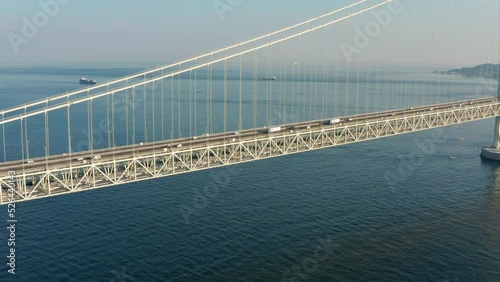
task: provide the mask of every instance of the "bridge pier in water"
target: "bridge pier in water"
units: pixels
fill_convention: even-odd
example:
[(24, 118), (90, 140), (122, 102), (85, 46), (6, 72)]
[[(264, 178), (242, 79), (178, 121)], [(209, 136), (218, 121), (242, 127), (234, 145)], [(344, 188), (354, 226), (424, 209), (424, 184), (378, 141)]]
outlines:
[[(495, 121), (494, 140), (493, 146), (483, 148), (481, 153), (481, 157), (492, 160), (499, 161), (500, 161), (500, 117), (496, 117)], [(500, 65), (499, 67), (499, 73), (498, 86), (497, 97), (500, 98)]]

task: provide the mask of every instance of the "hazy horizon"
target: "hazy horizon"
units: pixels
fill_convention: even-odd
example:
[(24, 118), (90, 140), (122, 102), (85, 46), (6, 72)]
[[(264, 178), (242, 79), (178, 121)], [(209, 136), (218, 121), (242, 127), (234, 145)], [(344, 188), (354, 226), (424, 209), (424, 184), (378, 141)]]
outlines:
[[(44, 10), (37, 1), (27, 3), (19, 1), (6, 3), (0, 14), (1, 21), (0, 64), (7, 65), (94, 64), (143, 64), (149, 62), (155, 66), (184, 59), (276, 30), (342, 7), (355, 1), (342, 0), (331, 3), (324, 1), (313, 3), (303, 0), (267, 2), (262, 0), (244, 1), (211, 0), (203, 1), (186, 0), (182, 1), (150, 1), (146, 5), (137, 0), (111, 1), (42, 0), (40, 3), (58, 3), (58, 11), (31, 37), (14, 47), (11, 43), (13, 34), (22, 36), (22, 28), (26, 19), (31, 22)], [(402, 12), (393, 16), (387, 27), (382, 28), (380, 34), (374, 37), (369, 45), (353, 57), (354, 61), (377, 64), (448, 66), (471, 66), (487, 63), (499, 63), (500, 13), (500, 2), (493, 0), (481, 0), (465, 3), (454, 0), (433, 1), (427, 0), (418, 1), (401, 0)], [(328, 29), (328, 37), (324, 47), (332, 59), (344, 64), (345, 59), (340, 48), (341, 43), (353, 44), (356, 27), (362, 29), (375, 17), (368, 13), (348, 20)], [(215, 8), (222, 3), (231, 9), (221, 12)], [(368, 0), (367, 5), (378, 3), (373, 0)], [(308, 46), (300, 46), (306, 54)]]

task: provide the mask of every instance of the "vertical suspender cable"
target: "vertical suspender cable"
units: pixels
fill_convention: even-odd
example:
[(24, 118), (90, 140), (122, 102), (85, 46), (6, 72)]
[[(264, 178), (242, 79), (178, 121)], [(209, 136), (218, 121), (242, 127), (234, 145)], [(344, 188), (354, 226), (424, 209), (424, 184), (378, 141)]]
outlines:
[(291, 78), (290, 83), (291, 93), (289, 101), (289, 108), (288, 113), (289, 111), (289, 116), (292, 116), (295, 122), (297, 115), (298, 114), (294, 112), (294, 103), (296, 92), (296, 79), (295, 79), (298, 66), (298, 59), (294, 56), (295, 57), (292, 64)]
[(293, 90), (293, 88), (291, 84), (293, 83), (293, 79), (289, 79), (288, 76), (288, 64), (290, 64), (291, 63), (292, 67), (292, 71), (294, 66), (293, 64), (293, 60), (292, 62), (288, 62), (287, 58), (286, 60), (285, 58), (284, 65), (284, 70), (285, 68), (284, 75), (284, 79), (283, 96), (282, 101), (283, 99), (283, 115), (286, 116), (291, 116), (291, 112), (290, 114), (288, 113), (287, 104), (287, 97), (289, 97), (291, 92), (290, 88), (291, 89)]
[(71, 117), (70, 110), (71, 104), (68, 104), (67, 107), (67, 122), (68, 140), (68, 152), (71, 158), (72, 153), (72, 149), (71, 134)]
[[(368, 63), (366, 71), (366, 81), (365, 100), (365, 106), (364, 113), (368, 113), (369, 102), (370, 92), (371, 91), (370, 86), (370, 66)], [(379, 97), (380, 97), (382, 93), (378, 92), (377, 93), (373, 93)]]
[[(92, 137), (91, 128), (91, 119), (90, 106), (91, 100), (88, 100), (87, 103), (87, 119), (88, 117), (87, 123), (88, 131), (87, 129), (88, 135), (88, 150), (90, 151), (92, 150), (91, 141), (91, 135)], [(87, 96), (89, 96), (89, 90), (87, 90)]]
[(209, 98), (210, 92), (210, 70), (210, 66), (207, 66), (207, 70), (206, 81), (207, 85), (206, 86), (206, 128), (205, 133), (209, 133), (210, 131), (210, 96)]
[[(314, 77), (316, 73), (316, 69), (317, 65), (313, 63), (310, 68), (310, 78), (309, 87), (309, 91), (308, 95), (304, 88), (304, 93), (303, 97), (304, 101), (303, 106), (304, 118), (306, 118), (307, 111), (308, 113), (309, 111), (309, 116), (308, 120), (313, 120), (312, 115), (313, 117), (313, 109), (316, 110), (313, 105), (314, 85)], [(309, 103), (308, 107), (306, 107), (306, 96), (310, 97), (309, 98), (308, 104)], [(306, 109), (308, 108), (309, 110)]]
[(374, 112), (375, 105), (380, 97), (380, 68), (376, 65), (375, 64), (375, 68), (373, 71), (373, 83), (375, 83), (375, 85), (373, 89), (373, 101), (368, 103), (370, 104), (367, 106), (370, 112)]
[(114, 91), (111, 95), (111, 115), (112, 133), (112, 141), (113, 153), (114, 151), (116, 146), (115, 139), (115, 119), (114, 102)]
[[(382, 71), (384, 75), (385, 90), (384, 93), (385, 98), (386, 106), (389, 110), (392, 110), (392, 108), (391, 104), (389, 100), (389, 84), (387, 71), (385, 69)], [(379, 79), (378, 77), (377, 79)]]
[(51, 155), (50, 154), (50, 137), (49, 116), (49, 112), (47, 112), (46, 117), (47, 122), (46, 123), (46, 142), (47, 156)]
[(144, 114), (143, 112), (144, 124), (144, 135), (143, 140), (146, 142), (148, 142), (148, 138), (147, 121), (147, 93), (146, 84), (144, 84), (143, 87), (143, 108)]
[(313, 115), (314, 119), (318, 119), (316, 118), (322, 115), (318, 115), (318, 106), (319, 88), (320, 72), (321, 72), (320, 68), (323, 68), (321, 67), (319, 62), (316, 62), (314, 82), (314, 95), (313, 99), (314, 103), (314, 110)]
[(399, 89), (400, 103), (400, 107), (398, 108), (404, 108), (405, 104), (405, 99), (404, 90), (405, 85), (404, 84), (404, 79), (399, 79)]
[(255, 54), (254, 59), (254, 63), (253, 84), (253, 127), (256, 128), (257, 126), (257, 95), (259, 91), (258, 83), (257, 81), (257, 77), (259, 69), (258, 55), (258, 51), (256, 51)]
[[(126, 145), (129, 145), (129, 109), (128, 105), (129, 95), (129, 90), (127, 89), (125, 93), (125, 107), (126, 131), (126, 141), (127, 139)], [(128, 82), (127, 83), (128, 85)]]
[[(266, 90), (267, 94), (266, 109), (267, 110), (266, 117), (266, 124), (271, 125), (269, 126), (273, 125), (271, 114), (272, 109), (272, 96), (271, 87), (272, 89), (271, 82), (272, 82), (269, 78), (267, 81)], [(272, 45), (268, 47), (268, 54), (267, 58), (268, 68), (268, 76), (272, 76), (272, 68), (271, 57)]]
[[(306, 67), (304, 62), (304, 70), (298, 71), (297, 76), (298, 80), (297, 81), (298, 88), (297, 93), (298, 97), (297, 98), (296, 112), (298, 113), (302, 112), (300, 110), (301, 98), (300, 100), (301, 87), (304, 87), (302, 88), (303, 94), (302, 92), (303, 99), (301, 100), (305, 101), (306, 90), (307, 66)], [(297, 120), (295, 121), (299, 121), (304, 119), (306, 117), (302, 116), (302, 118), (295, 119)], [(299, 65), (299, 70), (300, 70), (301, 65)], [(303, 76), (301, 79), (301, 75)]]
[[(297, 99), (296, 110), (297, 116), (301, 113), (300, 108), (300, 104), (301, 100), (300, 98), (301, 88), (303, 85), (303, 100), (305, 99), (305, 95), (306, 91), (305, 92), (306, 82), (306, 77), (307, 67), (305, 67), (304, 70), (297, 72)], [(304, 117), (300, 118), (299, 116), (299, 118), (295, 120), (298, 121), (303, 120)], [(301, 78), (301, 74), (303, 74), (303, 78)], [(299, 65), (299, 70), (300, 70), (300, 66), (302, 65)], [(302, 86), (301, 84), (302, 81)]]
[(314, 88), (315, 86), (314, 103), (314, 116), (316, 120), (318, 117), (322, 117), (321, 110), (321, 108), (319, 113), (318, 110), (318, 99), (323, 97), (320, 97), (320, 91), (319, 84), (323, 75), (323, 66), (320, 66), (320, 62), (316, 63), (315, 73)]
[(197, 135), (198, 135), (197, 124), (197, 87), (197, 70), (195, 70), (194, 73), (194, 134)]
[(24, 164), (25, 162), (25, 145), (24, 139), (23, 118), (21, 118), (20, 121), (20, 131), (21, 155), (23, 162)]
[[(177, 81), (177, 99), (178, 123), (178, 127), (179, 135), (177, 136), (181, 137), (184, 135), (182, 135), (181, 120), (181, 74), (178, 74)], [(180, 70), (180, 66), (179, 64), (179, 68)]]
[(171, 124), (170, 135), (170, 139), (174, 139), (175, 137), (175, 130), (174, 107), (174, 85), (174, 76), (172, 76), (171, 79), (170, 83), (171, 85)]
[[(439, 99), (441, 95), (440, 96), (441, 91), (438, 91), (437, 93), (438, 101), (437, 101), (439, 104)], [(446, 97), (447, 96), (446, 93), (442, 96)]]
[(339, 99), (340, 87), (339, 74), (340, 76), (339, 66), (337, 63), (335, 66), (335, 71), (334, 82), (335, 86), (334, 97), (333, 116), (335, 117), (338, 115), (340, 115), (340, 106)]
[(209, 67), (209, 74), (210, 72), (209, 81), (209, 106), (210, 104), (209, 111), (209, 115), (210, 117), (209, 122), (210, 124), (209, 129), (209, 133), (213, 133), (213, 126), (214, 122), (213, 115), (213, 69), (211, 64)]
[(282, 111), (282, 104), (283, 86), (283, 76), (284, 78), (283, 71), (283, 65), (284, 63), (280, 57), (279, 66), (279, 75), (278, 82), (279, 80), (278, 99), (278, 105), (275, 107), (277, 108), (276, 112), (281, 116), (285, 116), (283, 112)]
[(344, 115), (347, 116), (349, 115), (348, 109), (349, 93), (349, 86), (350, 80), (349, 82), (350, 72), (350, 67), (349, 62), (346, 66), (346, 87), (345, 96), (346, 94), (345, 103), (345, 111)]
[(380, 88), (380, 83), (382, 79), (382, 70), (379, 66), (378, 69), (375, 74), (376, 74), (377, 94), (375, 97), (375, 101), (371, 110), (374, 112), (376, 111), (376, 106), (379, 102), (379, 101), (382, 97), (382, 91)]
[[(2, 141), (3, 145), (3, 152), (4, 162), (6, 162), (6, 143), (5, 128), (5, 124), (2, 124), (2, 133), (3, 143)], [(4, 112), (3, 114), (2, 112), (2, 120), (4, 120), (5, 116)]]
[(411, 74), (409, 72), (405, 72), (405, 79), (403, 80), (404, 92), (403, 90), (404, 96), (403, 94), (404, 99), (404, 103), (403, 103), (405, 108), (411, 106), (411, 97), (409, 96), (410, 84), (410, 78)]
[[(300, 100), (301, 86), (300, 81), (301, 83), (301, 76), (300, 78), (301, 73), (299, 70), (302, 65), (298, 65), (296, 72), (296, 91), (295, 102), (297, 102), (293, 105), (294, 109), (293, 111), (295, 116), (296, 116), (295, 120), (302, 120), (302, 118), (300, 116)], [(304, 71), (304, 79), (306, 75)]]
[(189, 136), (194, 136), (193, 133), (192, 126), (193, 128), (192, 119), (192, 90), (193, 92), (192, 85), (192, 71), (190, 71), (189, 74)]
[(421, 105), (425, 105), (425, 98), (427, 93), (426, 93), (425, 89), (425, 85), (427, 85), (426, 78), (422, 78), (422, 81), (419, 81), (419, 86), (420, 86), (418, 90), (419, 90), (418, 95), (418, 104)]
[[(110, 117), (109, 100), (110, 98), (108, 94), (106, 97), (106, 103), (107, 121), (107, 127), (108, 135), (107, 133), (108, 139), (108, 148), (112, 147), (111, 146), (111, 138), (110, 121)], [(107, 89), (105, 90), (109, 91), (109, 85), (107, 85)]]
[(357, 73), (356, 90), (356, 104), (355, 108), (356, 108), (355, 112), (356, 116), (358, 114), (359, 100), (359, 80), (360, 76), (359, 61), (357, 63)]
[(326, 118), (331, 115), (329, 115), (329, 109), (328, 105), (331, 103), (330, 94), (331, 89), (330, 88), (331, 84), (330, 78), (331, 74), (330, 65), (328, 61), (325, 61), (325, 71), (324, 90), (324, 103), (323, 118)]
[[(27, 122), (28, 118), (25, 118), (24, 121), (25, 125), (24, 126), (25, 134), (26, 150), (26, 155), (27, 159), (30, 159), (29, 142), (28, 131), (28, 127)], [(26, 107), (25, 109), (25, 115), (26, 113)]]
[(287, 116), (286, 106), (286, 102), (287, 90), (288, 89), (287, 85), (288, 81), (287, 74), (288, 60), (287, 62), (286, 56), (285, 58), (282, 64), (283, 64), (283, 72), (279, 74), (283, 77), (280, 80), (282, 84), (282, 85), (279, 104), (280, 104), (279, 111), (283, 116)]
[(224, 94), (223, 92), (224, 98), (223, 105), (224, 127), (224, 131), (222, 132), (226, 133), (227, 131), (227, 60), (224, 60), (224, 87)]
[(155, 125), (155, 81), (153, 81), (152, 84), (152, 142), (156, 142)]
[(307, 119), (307, 113), (306, 108), (307, 104), (307, 97), (309, 97), (309, 108), (311, 108), (312, 104), (312, 98), (311, 100), (313, 88), (314, 63), (311, 62), (313, 61), (309, 61), (309, 75), (310, 79), (309, 86), (309, 94), (308, 96), (307, 85), (307, 78), (306, 69), (304, 72), (303, 89), (302, 98), (303, 102), (302, 107), (303, 119)]
[(258, 49), (254, 54), (254, 69), (253, 88), (253, 128), (256, 128), (257, 126), (257, 98), (258, 86), (257, 82), (258, 66)]
[(441, 79), (438, 80), (438, 85), (436, 99), (436, 100), (432, 102), (434, 103), (438, 103), (439, 101), (440, 94), (441, 90)]
[(401, 101), (401, 108), (403, 108), (407, 107), (407, 103), (406, 86), (406, 81), (408, 73), (404, 72), (402, 73), (403, 77), (404, 78), (400, 79), (401, 91), (400, 89)]
[(313, 113), (315, 118), (313, 119), (317, 119), (318, 116), (322, 116), (318, 114), (317, 108), (318, 106), (319, 86), (318, 84), (319, 82), (320, 72), (319, 68), (320, 68), (319, 62), (316, 63), (314, 82), (314, 89), (315, 87), (314, 93), (315, 91), (313, 99), (314, 101), (314, 113)]
[[(49, 124), (48, 113), (50, 112), (45, 112), (45, 144), (46, 142), (45, 149), (45, 154), (46, 162), (50, 152), (50, 145), (49, 128)], [(48, 105), (48, 100), (46, 103), (46, 108)]]
[[(164, 104), (164, 79), (162, 79), (161, 82), (161, 126), (162, 140), (165, 140), (165, 136), (164, 131), (165, 127), (164, 120), (165, 116), (164, 111), (165, 113)], [(163, 74), (163, 69), (162, 71), (162, 76)]]
[(239, 72), (240, 76), (239, 89), (239, 115), (238, 130), (241, 131), (243, 127), (242, 114), (242, 87), (243, 89), (242, 80), (242, 55), (240, 55), (240, 68)]
[(89, 135), (90, 140), (89, 145), (90, 143), (90, 150), (93, 151), (94, 149), (94, 124), (93, 101), (95, 100), (91, 99), (90, 98), (89, 105), (89, 109), (90, 127), (90, 137)]
[(132, 90), (132, 144), (135, 145), (136, 141), (135, 142), (136, 129), (135, 122), (136, 124), (135, 111), (135, 93), (136, 95), (135, 87), (133, 87)]

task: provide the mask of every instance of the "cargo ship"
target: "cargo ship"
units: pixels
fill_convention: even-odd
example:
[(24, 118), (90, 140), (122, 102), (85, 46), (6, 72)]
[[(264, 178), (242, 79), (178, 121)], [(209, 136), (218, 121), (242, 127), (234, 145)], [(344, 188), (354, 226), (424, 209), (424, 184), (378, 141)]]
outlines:
[(80, 77), (79, 83), (83, 85), (92, 85), (96, 84), (96, 81), (95, 80), (91, 80), (84, 77), (82, 77), (81, 79)]
[(272, 77), (263, 77), (263, 80), (276, 80), (278, 79), (274, 76), (270, 76)]

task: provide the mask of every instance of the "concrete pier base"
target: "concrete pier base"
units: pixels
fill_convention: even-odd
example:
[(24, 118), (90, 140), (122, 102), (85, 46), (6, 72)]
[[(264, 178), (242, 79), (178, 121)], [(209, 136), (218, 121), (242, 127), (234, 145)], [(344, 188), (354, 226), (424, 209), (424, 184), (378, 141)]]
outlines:
[(496, 161), (500, 161), (500, 149), (498, 149), (490, 147), (486, 147), (482, 149), (481, 156), (483, 158)]

